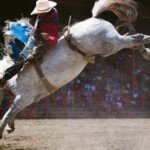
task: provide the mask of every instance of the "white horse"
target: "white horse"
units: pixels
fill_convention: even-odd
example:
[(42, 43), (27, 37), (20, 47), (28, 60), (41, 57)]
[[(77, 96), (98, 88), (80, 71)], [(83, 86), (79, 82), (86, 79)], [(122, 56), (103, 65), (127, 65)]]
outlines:
[[(118, 52), (124, 48), (131, 48), (136, 46), (140, 46), (145, 44), (150, 43), (150, 36), (142, 34), (126, 35), (120, 35), (116, 30), (114, 26), (109, 22), (105, 20), (95, 18), (102, 12), (108, 10), (113, 11), (120, 19), (121, 23), (131, 23), (137, 17), (136, 7), (135, 3), (131, 0), (101, 0), (96, 2), (93, 8), (93, 17), (81, 22), (77, 23), (70, 28), (70, 35), (71, 43), (83, 52), (89, 55), (93, 55), (97, 54), (106, 57), (113, 54)], [(67, 43), (66, 39), (63, 35), (58, 41), (58, 44), (49, 51), (43, 56), (43, 61), (41, 66), (43, 73), (51, 84), (58, 89), (66, 84), (75, 78), (83, 69), (88, 63), (85, 58), (79, 53), (73, 50), (71, 46)], [(7, 87), (14, 93), (15, 97), (14, 101), (11, 106), (5, 114), (2, 119), (0, 125), (0, 137), (1, 139), (5, 126), (8, 124), (10, 131), (14, 131), (14, 121), (15, 117), (21, 110), (35, 102), (36, 102), (48, 95), (48, 93), (36, 72), (34, 66), (31, 64), (24, 67), (26, 68), (7, 82)], [(10, 66), (14, 63), (8, 57), (3, 59), (0, 63), (0, 72), (2, 73), (4, 71), (4, 67), (6, 64), (8, 68)], [(2, 94), (2, 88), (1, 91)]]

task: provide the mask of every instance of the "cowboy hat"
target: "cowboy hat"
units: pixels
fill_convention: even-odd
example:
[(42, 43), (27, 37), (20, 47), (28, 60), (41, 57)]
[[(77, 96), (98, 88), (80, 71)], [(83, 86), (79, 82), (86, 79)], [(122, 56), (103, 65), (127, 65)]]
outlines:
[(58, 4), (52, 1), (46, 0), (37, 0), (36, 2), (36, 6), (32, 12), (31, 11), (31, 15), (44, 13), (48, 12), (54, 7)]

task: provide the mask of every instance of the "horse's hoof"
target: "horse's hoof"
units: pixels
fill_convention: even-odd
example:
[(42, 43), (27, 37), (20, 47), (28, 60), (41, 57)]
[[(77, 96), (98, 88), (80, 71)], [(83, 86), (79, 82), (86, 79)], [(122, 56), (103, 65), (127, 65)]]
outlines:
[(150, 49), (148, 48), (146, 48), (146, 50), (142, 55), (146, 60), (150, 61)]
[(10, 128), (6, 130), (8, 134), (12, 133), (15, 129), (16, 128)]

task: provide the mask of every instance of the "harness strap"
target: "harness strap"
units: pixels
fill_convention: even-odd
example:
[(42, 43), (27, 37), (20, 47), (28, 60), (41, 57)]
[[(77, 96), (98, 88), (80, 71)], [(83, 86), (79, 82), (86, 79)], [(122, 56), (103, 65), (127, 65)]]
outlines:
[(58, 91), (58, 88), (51, 84), (48, 80), (43, 73), (41, 68), (40, 65), (35, 62), (33, 62), (35, 69), (39, 77), (47, 91), (51, 94), (55, 92), (57, 89)]
[(77, 46), (73, 44), (70, 37), (72, 35), (69, 35), (65, 38), (69, 46), (72, 50), (77, 52), (77, 53), (81, 54), (88, 63), (93, 63), (91, 64), (95, 63), (95, 56), (86, 54), (86, 53), (80, 50)]
[(69, 37), (67, 37), (66, 40), (68, 44), (71, 49), (77, 52), (83, 56), (85, 56), (87, 55), (76, 46), (71, 42), (71, 38)]

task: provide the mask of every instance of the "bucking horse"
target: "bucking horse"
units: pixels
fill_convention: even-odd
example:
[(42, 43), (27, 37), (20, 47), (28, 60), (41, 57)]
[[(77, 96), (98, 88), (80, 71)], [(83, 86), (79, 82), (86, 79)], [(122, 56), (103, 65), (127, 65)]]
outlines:
[[(37, 72), (37, 68), (33, 63), (29, 63), (16, 75), (9, 80), (7, 82), (6, 86), (0, 90), (0, 95), (2, 100), (3, 94), (3, 90), (6, 88), (12, 91), (15, 97), (14, 101), (10, 107), (4, 115), (0, 123), (0, 138), (2, 138), (3, 132), (7, 124), (9, 127), (9, 133), (15, 130), (14, 121), (17, 114), (26, 107), (30, 105), (35, 102), (37, 102), (48, 95), (53, 93), (79, 75), (79, 74), (89, 62), (87, 58), (95, 56), (107, 57), (120, 51), (125, 48), (129, 49), (136, 48), (142, 52), (146, 56), (150, 55), (149, 49), (144, 46), (145, 44), (150, 43), (150, 36), (141, 33), (129, 34), (120, 34), (117, 30), (119, 26), (123, 26), (127, 27), (130, 31), (134, 28), (132, 24), (137, 18), (137, 4), (132, 0), (100, 0), (95, 2), (92, 11), (92, 17), (85, 20), (72, 25), (68, 27), (64, 34), (59, 38), (57, 45), (46, 51), (43, 56), (43, 60), (40, 65), (40, 76)], [(117, 27), (108, 21), (98, 17), (101, 13), (107, 11), (111, 11), (119, 18)], [(0, 76), (8, 68), (14, 64), (13, 60), (9, 56), (5, 56), (0, 62)]]

